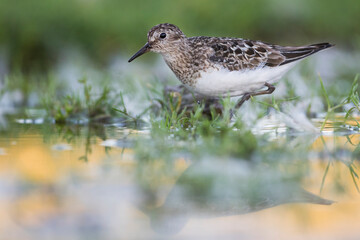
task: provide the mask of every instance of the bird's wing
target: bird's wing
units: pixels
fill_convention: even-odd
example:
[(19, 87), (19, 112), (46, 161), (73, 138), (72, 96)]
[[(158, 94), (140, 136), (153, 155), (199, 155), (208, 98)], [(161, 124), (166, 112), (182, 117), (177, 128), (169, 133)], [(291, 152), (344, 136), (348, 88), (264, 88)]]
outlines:
[(209, 56), (209, 60), (231, 71), (237, 71), (247, 69), (252, 69), (266, 67), (274, 67), (286, 64), (301, 59), (321, 50), (332, 46), (331, 44), (327, 43), (316, 44), (299, 47), (280, 47), (282, 46), (268, 44), (258, 41), (245, 40), (241, 39), (217, 38), (217, 40), (210, 41), (209, 44), (213, 51)]

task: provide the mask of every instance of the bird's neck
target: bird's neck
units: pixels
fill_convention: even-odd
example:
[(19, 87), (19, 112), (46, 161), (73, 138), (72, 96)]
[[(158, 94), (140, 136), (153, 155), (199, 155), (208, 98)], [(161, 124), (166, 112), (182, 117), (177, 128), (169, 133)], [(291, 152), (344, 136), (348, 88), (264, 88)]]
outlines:
[(193, 67), (192, 69), (193, 59), (193, 55), (192, 55), (190, 46), (189, 46), (185, 40), (174, 45), (169, 51), (162, 53), (162, 55), (165, 61), (170, 68), (175, 74), (180, 81), (185, 84), (192, 85), (195, 73)]

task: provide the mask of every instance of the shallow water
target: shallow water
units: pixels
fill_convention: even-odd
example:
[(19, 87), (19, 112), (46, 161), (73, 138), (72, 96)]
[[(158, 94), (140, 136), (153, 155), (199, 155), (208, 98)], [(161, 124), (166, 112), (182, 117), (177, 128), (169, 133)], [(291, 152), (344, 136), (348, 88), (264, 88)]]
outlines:
[[(42, 124), (19, 124), (20, 120), (9, 125), (10, 131), (3, 132), (0, 137), (0, 228), (1, 239), (217, 239), (359, 239), (358, 223), (360, 219), (360, 195), (357, 189), (359, 182), (357, 178), (360, 135), (351, 125), (339, 126), (329, 123), (322, 134), (289, 134), (290, 130), (270, 120), (262, 129), (253, 129), (256, 133), (268, 134), (273, 142), (285, 142), (290, 153), (282, 154), (285, 150), (269, 147), (266, 143), (255, 159), (220, 157), (204, 153), (196, 157), (185, 152), (171, 152), (171, 158), (158, 152), (163, 150), (151, 147), (152, 138), (147, 129), (133, 129), (111, 125), (83, 126), (74, 125), (62, 126)], [(183, 145), (187, 143), (169, 140), (168, 145)], [(150, 157), (144, 157), (144, 152), (154, 151)], [(320, 119), (312, 119), (315, 126)]]

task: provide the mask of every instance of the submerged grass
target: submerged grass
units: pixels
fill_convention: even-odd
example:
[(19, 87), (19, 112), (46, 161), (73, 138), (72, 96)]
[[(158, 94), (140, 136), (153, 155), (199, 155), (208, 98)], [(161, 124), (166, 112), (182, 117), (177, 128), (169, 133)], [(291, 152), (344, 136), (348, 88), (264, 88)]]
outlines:
[(72, 93), (59, 99), (49, 96), (43, 99), (43, 105), (46, 110), (49, 117), (54, 119), (55, 123), (77, 122), (81, 121), (100, 122), (105, 122), (109, 120), (113, 117), (117, 116), (116, 111), (114, 111), (114, 106), (123, 105), (123, 99), (121, 93), (113, 95), (114, 92), (107, 86), (103, 87), (99, 94), (92, 93), (92, 87), (85, 78), (79, 80), (79, 82), (82, 86), (83, 90), (81, 94)]
[(350, 144), (355, 147), (355, 148), (351, 154), (349, 154), (347, 158), (342, 158), (337, 156), (337, 152), (342, 152), (345, 150), (340, 148), (338, 148), (336, 142), (334, 145), (336, 146), (334, 150), (331, 151), (327, 146), (327, 144), (323, 137), (324, 136), (321, 136), (321, 140), (323, 145), (324, 151), (328, 157), (328, 162), (324, 171), (324, 172), (321, 183), (319, 192), (321, 194), (324, 188), (326, 179), (328, 175), (331, 166), (333, 166), (334, 162), (340, 162), (344, 164), (349, 169), (349, 173), (351, 178), (358, 193), (360, 193), (360, 190), (358, 182), (359, 180), (359, 176), (357, 172), (357, 166), (359, 159), (358, 157), (354, 157), (358, 151), (360, 147), (360, 143), (356, 145), (352, 143), (351, 139), (347, 136), (347, 139)]
[(126, 121), (134, 123), (136, 127), (139, 122), (142, 122), (142, 118), (149, 110), (149, 108), (147, 108), (144, 110), (138, 115), (133, 115), (129, 112), (128, 111), (126, 107), (124, 102), (123, 95), (120, 93), (119, 95), (121, 100), (120, 103), (120, 108), (113, 108), (113, 110), (121, 114), (121, 115), (125, 120)]
[(356, 110), (358, 114), (359, 112), (360, 114), (360, 98), (358, 88), (359, 88), (358, 79), (359, 75), (356, 75), (356, 76), (351, 87), (351, 90), (348, 95), (347, 100), (348, 103), (352, 103), (352, 107), (347, 110), (345, 117), (345, 121), (348, 121), (346, 120), (350, 119), (356, 122), (358, 127), (360, 128), (360, 124), (359, 123), (352, 115)]

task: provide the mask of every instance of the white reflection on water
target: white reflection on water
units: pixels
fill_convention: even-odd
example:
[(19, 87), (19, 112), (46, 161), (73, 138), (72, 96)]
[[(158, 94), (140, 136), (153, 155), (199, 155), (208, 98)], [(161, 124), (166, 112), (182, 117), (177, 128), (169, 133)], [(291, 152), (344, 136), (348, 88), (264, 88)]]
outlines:
[(61, 151), (68, 151), (74, 149), (71, 146), (71, 145), (64, 143), (58, 143), (60, 144), (56, 144), (51, 147), (52, 150)]
[[(272, 111), (271, 113), (264, 117), (258, 120), (252, 128), (252, 132), (258, 135), (267, 134), (274, 139), (280, 136), (291, 135), (298, 135), (304, 133), (304, 134), (327, 135), (329, 136), (334, 135), (342, 135), (344, 136), (349, 135), (360, 134), (359, 127), (344, 123), (344, 117), (345, 113), (337, 113), (334, 117), (338, 120), (334, 122), (329, 120), (325, 128), (321, 130), (321, 126), (324, 121), (325, 114), (320, 113), (318, 115), (323, 117), (312, 118), (310, 119), (305, 116), (302, 112), (298, 111), (293, 115), (289, 115), (285, 113)], [(358, 116), (354, 115), (353, 118), (359, 120), (360, 118)]]
[(38, 118), (34, 119), (16, 119), (15, 122), (22, 124), (42, 124), (44, 123), (44, 119), (42, 118)]
[(6, 150), (4, 148), (0, 148), (0, 155), (6, 155)]

